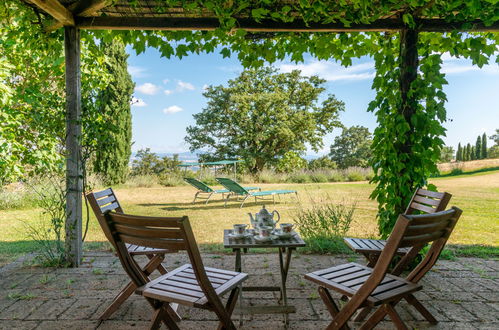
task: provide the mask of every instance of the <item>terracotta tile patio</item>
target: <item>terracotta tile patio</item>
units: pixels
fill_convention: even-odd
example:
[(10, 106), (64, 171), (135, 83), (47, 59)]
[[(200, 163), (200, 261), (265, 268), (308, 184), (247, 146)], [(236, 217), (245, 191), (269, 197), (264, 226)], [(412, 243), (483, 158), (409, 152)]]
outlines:
[[(0, 329), (127, 329), (148, 328), (151, 310), (143, 298), (134, 295), (108, 320), (99, 324), (98, 317), (128, 280), (121, 267), (117, 258), (106, 252), (86, 253), (83, 267), (76, 269), (59, 269), (33, 268), (25, 265), (23, 258), (0, 269)], [(444, 329), (499, 329), (499, 261), (470, 258), (463, 258), (453, 261), (440, 260), (423, 281), (424, 290), (416, 294), (440, 322), (432, 327), (407, 305), (402, 303), (396, 308), (410, 327), (421, 329), (427, 328)], [(294, 255), (287, 284), (289, 303), (297, 307), (297, 313), (290, 315), (290, 329), (322, 329), (329, 323), (330, 317), (318, 296), (316, 287), (304, 279), (302, 273), (337, 264), (347, 262), (347, 256)], [(247, 283), (256, 282), (260, 285), (278, 285), (278, 259), (276, 254), (250, 254), (243, 256), (243, 270), (251, 275)], [(215, 329), (217, 324), (214, 314), (196, 309), (189, 309), (181, 307), (179, 311), (184, 320), (178, 325), (183, 329)], [(284, 329), (282, 315), (244, 316), (242, 329)], [(234, 269), (234, 259), (233, 255), (203, 254), (205, 266)], [(275, 303), (277, 293), (260, 293), (244, 292), (245, 300), (251, 304), (264, 302)], [(188, 257), (184, 254), (167, 255), (166, 268), (171, 269), (186, 262)], [(393, 329), (390, 322), (382, 322), (378, 329)], [(239, 315), (234, 315), (234, 319), (239, 319)], [(358, 262), (365, 263), (359, 257)]]

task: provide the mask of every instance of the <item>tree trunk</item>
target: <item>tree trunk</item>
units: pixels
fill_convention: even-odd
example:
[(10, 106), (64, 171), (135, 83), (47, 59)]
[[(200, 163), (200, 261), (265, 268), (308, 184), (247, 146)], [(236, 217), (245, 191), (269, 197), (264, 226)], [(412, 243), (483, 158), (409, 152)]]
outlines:
[[(412, 83), (417, 79), (417, 72), (419, 63), (417, 46), (418, 40), (418, 32), (414, 29), (405, 29), (400, 31), (400, 83), (399, 85), (401, 97), (401, 104), (398, 112), (403, 116), (410, 128), (406, 133), (404, 141), (396, 146), (400, 154), (404, 154), (407, 156), (403, 158), (405, 163), (398, 175), (402, 176), (408, 171), (407, 167), (412, 160), (413, 146), (410, 136), (414, 135), (414, 127), (412, 123), (412, 116), (416, 113), (418, 102), (417, 97), (410, 93)], [(397, 206), (396, 215), (404, 212), (407, 204), (412, 195), (412, 191), (414, 188), (414, 181), (410, 181), (401, 180), (405, 186), (398, 189), (397, 196), (400, 202)]]

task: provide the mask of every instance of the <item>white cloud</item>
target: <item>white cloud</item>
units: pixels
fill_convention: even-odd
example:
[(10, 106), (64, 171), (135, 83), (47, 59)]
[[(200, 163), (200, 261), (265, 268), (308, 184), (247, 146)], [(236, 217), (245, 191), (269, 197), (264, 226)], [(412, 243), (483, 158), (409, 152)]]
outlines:
[(146, 73), (147, 69), (147, 68), (135, 66), (128, 66), (128, 71), (132, 77), (137, 78), (144, 77), (148, 75)]
[(282, 72), (290, 72), (293, 70), (300, 70), (304, 76), (309, 76), (316, 75), (329, 81), (352, 81), (373, 79), (375, 72), (373, 62), (369, 62), (353, 65), (349, 67), (344, 67), (334, 62), (322, 61), (315, 61), (305, 64), (283, 64), (279, 67)]
[(164, 90), (164, 94), (167, 95), (169, 95), (173, 93), (173, 91), (171, 90), (166, 89), (168, 90)]
[(167, 114), (171, 114), (183, 111), (183, 108), (180, 107), (176, 105), (175, 105), (168, 107), (164, 109), (163, 108), (163, 113)]
[(158, 93), (160, 89), (159, 87), (151, 83), (145, 83), (141, 85), (140, 85), (135, 88), (135, 90), (144, 94), (150, 95), (154, 95)]
[(179, 80), (177, 83), (177, 91), (182, 92), (180, 91), (189, 90), (194, 90), (195, 88), (191, 83), (185, 82)]
[(134, 107), (146, 107), (147, 105), (145, 101), (141, 99), (133, 97), (132, 96), (131, 105)]

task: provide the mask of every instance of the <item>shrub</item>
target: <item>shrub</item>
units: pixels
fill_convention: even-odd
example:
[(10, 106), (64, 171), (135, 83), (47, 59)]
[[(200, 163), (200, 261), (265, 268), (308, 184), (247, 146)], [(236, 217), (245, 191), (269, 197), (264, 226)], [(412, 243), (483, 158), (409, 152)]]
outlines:
[(309, 161), (308, 165), (308, 169), (310, 170), (327, 169), (335, 169), (337, 168), (337, 164), (327, 156), (324, 156), (319, 158), (315, 159)]
[(156, 175), (137, 175), (129, 177), (129, 178), (124, 185), (125, 187), (132, 188), (149, 188), (153, 186), (158, 184), (158, 176)]
[(25, 183), (14, 183), (16, 184), (11, 184), (5, 187), (0, 187), (0, 210), (19, 209), (35, 207), (38, 205), (39, 197), (27, 188)]
[(309, 172), (309, 173), (311, 181), (317, 183), (321, 183), (328, 182), (329, 180), (327, 173), (327, 171), (323, 170), (317, 170)]
[(303, 171), (298, 171), (291, 173), (288, 179), (288, 182), (295, 183), (309, 183), (312, 181), (310, 176), (307, 172)]
[(328, 174), (328, 181), (331, 182), (341, 182), (346, 181), (346, 179), (342, 172), (338, 170), (331, 170)]
[(307, 241), (309, 248), (312, 252), (319, 252), (342, 253), (348, 251), (348, 248), (342, 243), (342, 239), (349, 229), (351, 224), (356, 207), (356, 203), (347, 206), (345, 203), (335, 204), (330, 202), (328, 196), (317, 200), (310, 198), (310, 203), (311, 207), (305, 209), (302, 204), (293, 218), (303, 238)]
[(256, 177), (257, 182), (262, 183), (279, 183), (286, 182), (289, 177), (289, 175), (285, 173), (278, 173), (272, 170), (267, 169), (263, 169)]
[(182, 176), (179, 173), (175, 172), (163, 172), (162, 174), (158, 176), (158, 181), (162, 186), (171, 187), (179, 186), (184, 185), (184, 181)]

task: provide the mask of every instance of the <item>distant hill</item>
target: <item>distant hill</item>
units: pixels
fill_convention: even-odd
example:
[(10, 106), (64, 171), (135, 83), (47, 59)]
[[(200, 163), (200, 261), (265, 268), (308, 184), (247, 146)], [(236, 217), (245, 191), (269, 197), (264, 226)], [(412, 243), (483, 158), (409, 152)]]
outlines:
[[(184, 162), (193, 162), (197, 161), (199, 153), (184, 152), (178, 153), (158, 153), (160, 152), (156, 153), (159, 157), (165, 157), (163, 156), (173, 157), (174, 154), (178, 154), (180, 160)], [(304, 158), (309, 161), (324, 156), (320, 154), (308, 154), (310, 155), (305, 155)], [(135, 159), (136, 155), (136, 152), (133, 152), (131, 156), (131, 160)]]

